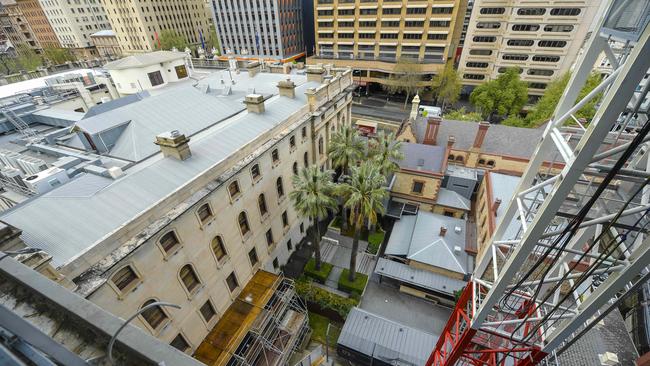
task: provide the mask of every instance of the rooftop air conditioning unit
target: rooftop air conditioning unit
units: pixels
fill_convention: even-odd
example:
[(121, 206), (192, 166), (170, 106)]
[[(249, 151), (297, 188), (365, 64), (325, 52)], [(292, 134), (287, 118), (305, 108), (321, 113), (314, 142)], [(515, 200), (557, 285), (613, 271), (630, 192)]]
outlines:
[(454, 231), (458, 234), (460, 234), (462, 232), (462, 228), (459, 226), (455, 226)]
[(606, 366), (613, 366), (619, 364), (619, 360), (617, 354), (610, 352), (606, 352), (603, 354), (599, 354), (599, 357), (601, 365)]
[(462, 249), (460, 246), (454, 246), (454, 252), (457, 256), (458, 255), (461, 253)]

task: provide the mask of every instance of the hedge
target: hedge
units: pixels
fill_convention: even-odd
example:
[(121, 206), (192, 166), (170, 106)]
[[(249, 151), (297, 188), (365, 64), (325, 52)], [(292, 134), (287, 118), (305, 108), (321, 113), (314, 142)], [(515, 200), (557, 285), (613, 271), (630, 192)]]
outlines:
[(368, 238), (368, 246), (367, 251), (372, 254), (377, 254), (386, 234), (382, 231), (377, 231), (377, 232), (370, 234)]
[(360, 296), (363, 292), (365, 287), (368, 280), (368, 276), (364, 274), (357, 272), (354, 282), (349, 282), (348, 277), (349, 273), (349, 269), (344, 269), (342, 272), (338, 282), (338, 289), (352, 294), (356, 294)]
[(358, 305), (359, 301), (353, 298), (346, 298), (332, 293), (322, 288), (313, 285), (310, 281), (298, 280), (296, 283), (296, 293), (308, 302), (315, 303), (323, 309), (328, 309), (333, 311), (340, 315), (342, 319), (345, 319), (350, 311), (354, 306)]
[(329, 276), (331, 271), (332, 271), (333, 265), (329, 263), (321, 261), (321, 267), (319, 272), (315, 268), (316, 263), (314, 258), (311, 258), (306, 265), (304, 269), (304, 274), (309, 277), (320, 283), (324, 284)]

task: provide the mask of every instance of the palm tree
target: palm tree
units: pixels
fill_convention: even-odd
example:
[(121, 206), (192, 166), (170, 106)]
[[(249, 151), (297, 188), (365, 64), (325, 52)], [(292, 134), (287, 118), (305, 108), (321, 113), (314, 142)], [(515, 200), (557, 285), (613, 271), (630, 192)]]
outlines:
[(289, 194), (291, 200), (294, 207), (299, 214), (310, 217), (314, 223), (313, 236), (313, 240), (315, 252), (315, 264), (316, 270), (320, 270), (321, 264), (320, 242), (321, 238), (320, 234), (319, 221), (326, 217), (329, 209), (336, 209), (336, 200), (332, 199), (334, 189), (334, 185), (332, 181), (332, 171), (326, 170), (321, 172), (317, 166), (304, 167), (298, 174), (292, 177), (293, 189)]
[(386, 197), (388, 192), (385, 186), (386, 180), (385, 176), (381, 173), (379, 168), (373, 161), (365, 161), (358, 167), (351, 167), (351, 171), (345, 182), (340, 184), (337, 189), (344, 198), (344, 206), (351, 209), (350, 222), (354, 227), (353, 245), (350, 260), (349, 281), (354, 281), (356, 273), (356, 259), (361, 231), (366, 220), (374, 224), (377, 220), (377, 213), (383, 214), (384, 210), (383, 201)]
[(378, 165), (380, 172), (386, 176), (388, 176), (398, 170), (399, 168), (398, 162), (404, 159), (404, 155), (401, 150), (401, 142), (395, 140), (395, 135), (392, 133), (385, 134), (384, 131), (380, 131), (377, 136), (376, 140), (371, 143), (369, 154), (374, 162)]
[[(343, 125), (339, 131), (332, 136), (329, 148), (328, 156), (331, 160), (334, 167), (342, 169), (341, 170), (342, 175), (347, 175), (349, 170), (350, 165), (354, 165), (364, 157), (364, 145), (363, 141), (359, 136), (356, 129), (348, 125)], [(347, 213), (344, 207), (341, 211), (341, 222), (342, 228), (345, 228)]]

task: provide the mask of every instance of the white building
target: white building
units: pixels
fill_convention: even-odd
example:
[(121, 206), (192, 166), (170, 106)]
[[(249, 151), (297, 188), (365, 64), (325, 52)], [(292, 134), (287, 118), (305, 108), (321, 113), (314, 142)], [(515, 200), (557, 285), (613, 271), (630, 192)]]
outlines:
[(190, 76), (190, 69), (186, 64), (186, 54), (181, 52), (163, 51), (158, 51), (150, 53), (133, 55), (108, 63), (104, 66), (110, 73), (120, 95), (134, 94), (141, 91), (161, 88), (170, 83), (186, 79)]
[(111, 27), (103, 7), (99, 0), (39, 0), (45, 14), (60, 42), (63, 47), (73, 49), (78, 57), (90, 58), (98, 55), (94, 47), (90, 36), (95, 32), (106, 29), (111, 29)]

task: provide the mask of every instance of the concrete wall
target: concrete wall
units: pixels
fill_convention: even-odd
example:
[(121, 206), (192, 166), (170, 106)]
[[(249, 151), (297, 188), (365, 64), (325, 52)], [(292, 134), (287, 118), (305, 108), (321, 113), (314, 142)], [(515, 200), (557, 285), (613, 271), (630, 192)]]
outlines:
[[(185, 60), (181, 58), (173, 61), (163, 63), (163, 65), (158, 64), (150, 65), (145, 67), (119, 70), (109, 70), (118, 91), (122, 95), (134, 94), (143, 90), (149, 90), (162, 88), (171, 83), (179, 81), (175, 68), (177, 66), (185, 65)], [(152, 86), (148, 73), (160, 71), (164, 82), (156, 86)], [(190, 72), (189, 67), (185, 67), (189, 78)]]

